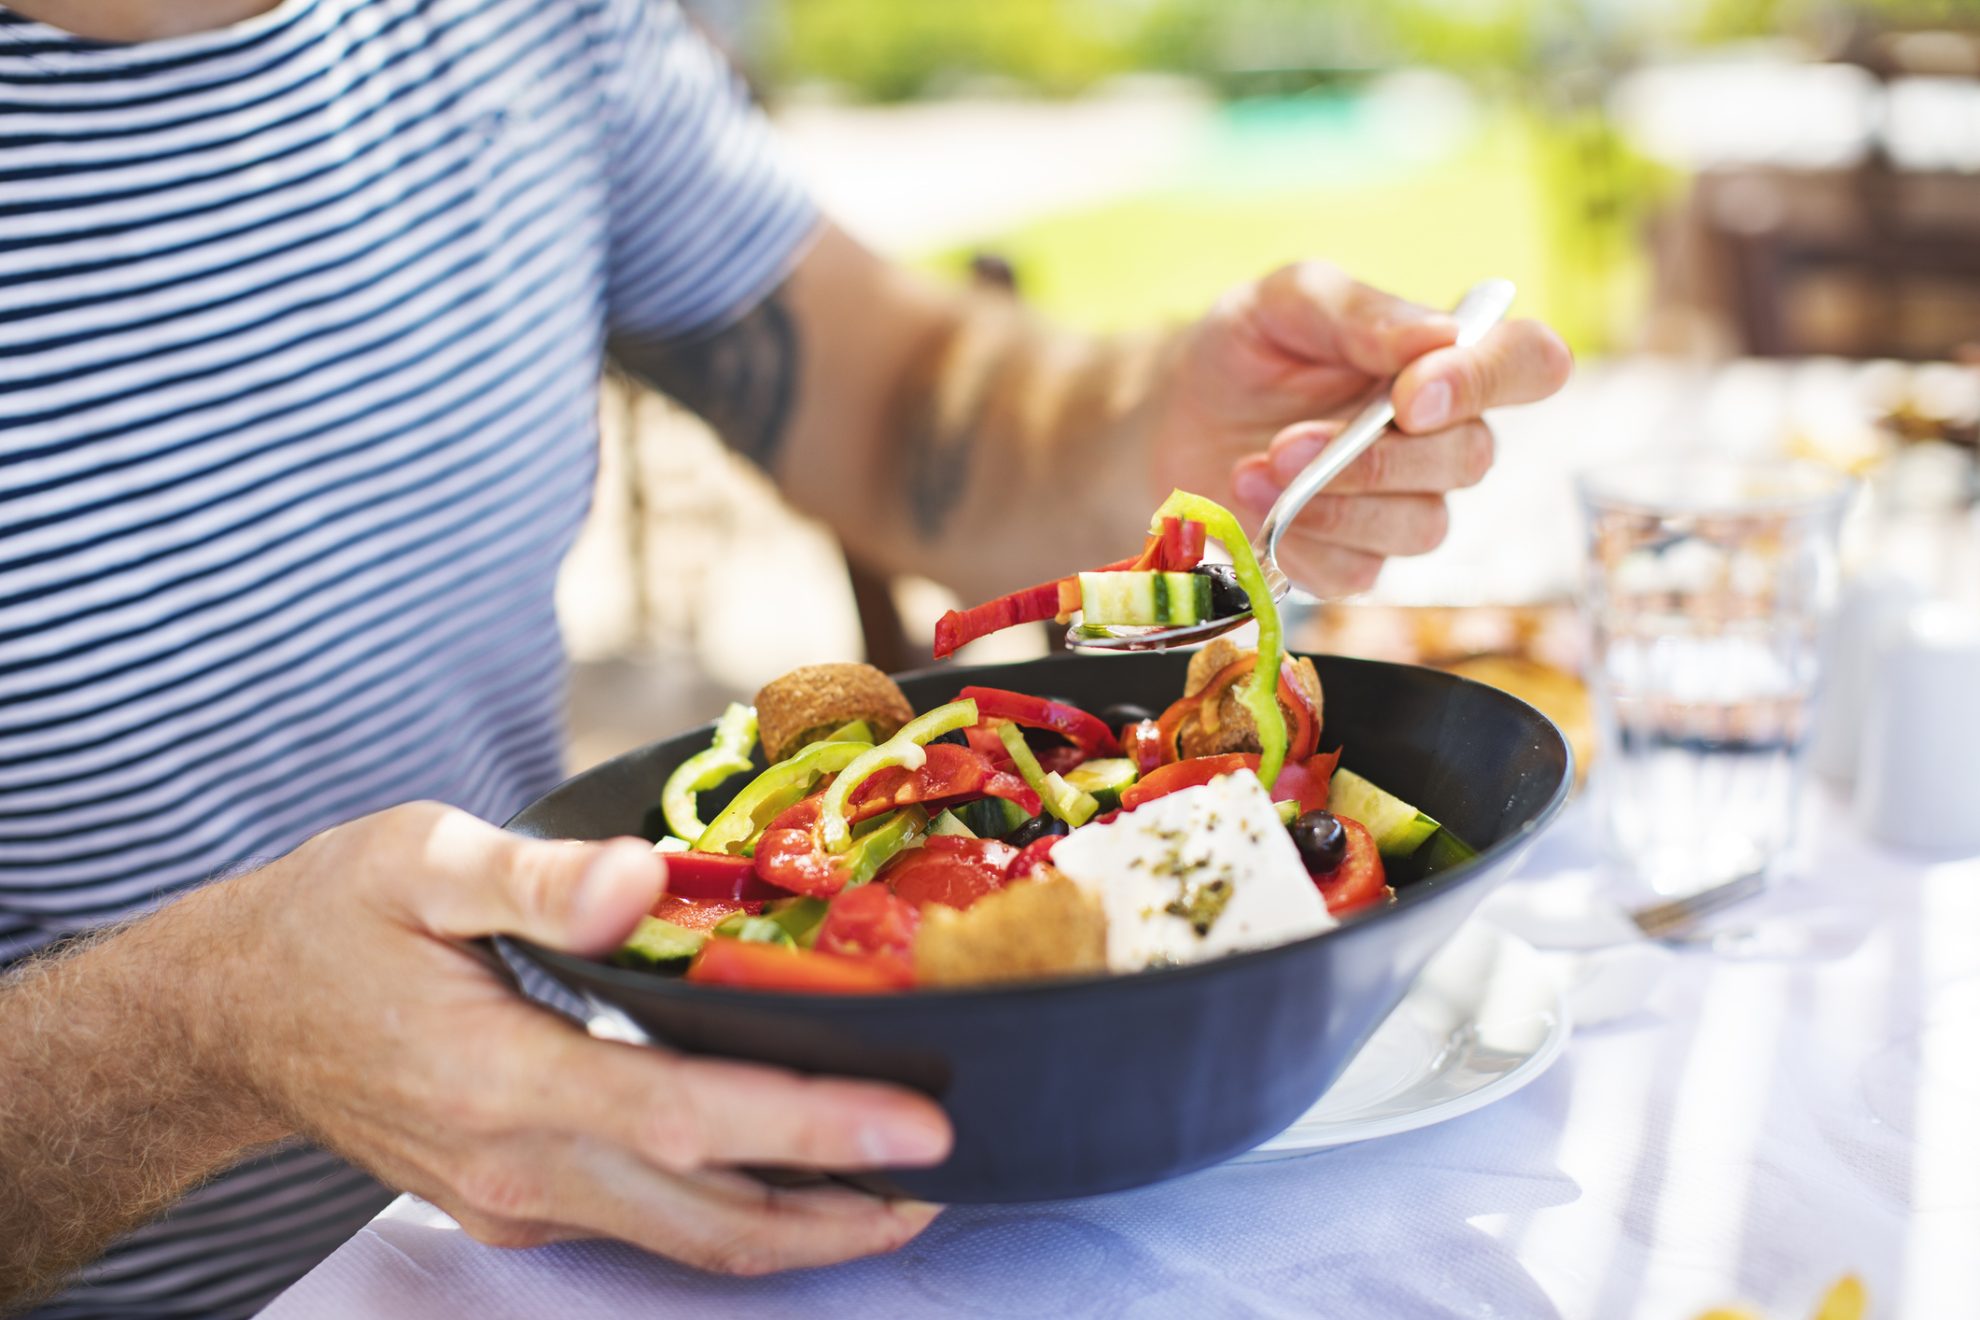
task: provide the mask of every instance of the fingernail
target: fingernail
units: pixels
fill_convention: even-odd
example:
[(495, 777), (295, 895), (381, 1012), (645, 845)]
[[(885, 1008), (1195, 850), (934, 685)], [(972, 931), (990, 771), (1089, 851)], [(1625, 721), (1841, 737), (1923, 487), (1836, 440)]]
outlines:
[(901, 1199), (890, 1202), (889, 1207), (893, 1213), (900, 1217), (917, 1222), (924, 1222), (937, 1216), (945, 1207), (938, 1204), (912, 1200)]
[(937, 1162), (947, 1154), (948, 1142), (941, 1132), (920, 1125), (888, 1124), (869, 1124), (862, 1127), (859, 1134), (859, 1147), (866, 1159), (876, 1165), (925, 1165)]
[(1265, 473), (1256, 468), (1248, 467), (1237, 472), (1233, 484), (1234, 494), (1240, 503), (1256, 510), (1263, 511), (1269, 509), (1278, 496), (1279, 490)]
[(1411, 404), (1409, 422), (1411, 428), (1419, 431), (1440, 428), (1448, 422), (1452, 407), (1452, 390), (1447, 382), (1440, 380), (1433, 380), (1418, 391)]

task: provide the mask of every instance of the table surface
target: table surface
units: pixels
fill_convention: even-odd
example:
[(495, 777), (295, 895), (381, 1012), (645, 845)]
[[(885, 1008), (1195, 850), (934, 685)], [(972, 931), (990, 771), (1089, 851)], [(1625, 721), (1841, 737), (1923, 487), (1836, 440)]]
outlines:
[[(1827, 1285), (1847, 1272), (1862, 1277), (1875, 1316), (1980, 1316), (1980, 859), (1940, 861), (1885, 852), (1862, 839), (1837, 800), (1815, 796), (1801, 874), (1719, 920), (1759, 935), (1744, 946), (1661, 955), (1662, 975), (1639, 1007), (1607, 1023), (1580, 1027), (1561, 1062), (1526, 1089), (1484, 1110), (1417, 1132), (1271, 1163), (1231, 1165), (1137, 1192), (1052, 1205), (951, 1209), (918, 1241), (895, 1256), (765, 1279), (733, 1280), (698, 1273), (616, 1244), (590, 1243), (507, 1253), (475, 1244), (437, 1212), (409, 1200), (395, 1204), (265, 1312), (276, 1320), (321, 1316), (782, 1315), (1109, 1317), (1264, 1315), (1683, 1317), (1743, 1299), (1771, 1317), (1807, 1317)], [(1503, 915), (1533, 898), (1597, 884), (1588, 822), (1578, 808), (1539, 845), (1524, 871), (1491, 905)], [(1588, 959), (1555, 953), (1565, 974)]]

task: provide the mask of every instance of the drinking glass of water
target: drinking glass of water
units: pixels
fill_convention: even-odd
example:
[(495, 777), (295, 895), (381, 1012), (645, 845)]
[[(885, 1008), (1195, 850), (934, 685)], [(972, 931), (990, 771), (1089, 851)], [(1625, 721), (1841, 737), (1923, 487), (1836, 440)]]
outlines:
[(1771, 872), (1791, 847), (1819, 682), (1820, 633), (1838, 583), (1837, 540), (1850, 483), (1829, 470), (1803, 463), (1676, 458), (1639, 461), (1585, 474), (1578, 483), (1589, 535), (1585, 601), (1593, 638), (1591, 685), (1600, 724), (1601, 752), (1591, 781), (1613, 859), (1657, 894), (1679, 896), (1737, 877)]

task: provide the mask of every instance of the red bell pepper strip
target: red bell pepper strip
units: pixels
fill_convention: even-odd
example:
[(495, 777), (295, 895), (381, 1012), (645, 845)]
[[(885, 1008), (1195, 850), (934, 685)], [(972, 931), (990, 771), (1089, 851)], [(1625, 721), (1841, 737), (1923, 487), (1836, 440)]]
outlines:
[[(1165, 765), (1126, 788), (1120, 798), (1125, 811), (1180, 790), (1208, 783), (1211, 779), (1243, 769), (1257, 771), (1261, 757), (1251, 752), (1186, 759)], [(1286, 764), (1269, 793), (1273, 801), (1296, 801), (1302, 812), (1326, 808), (1332, 775), (1339, 761), (1339, 751)]]
[(1359, 822), (1346, 817), (1338, 817), (1346, 832), (1347, 848), (1342, 861), (1331, 873), (1313, 877), (1330, 913), (1338, 917), (1372, 905), (1392, 896), (1393, 892), (1386, 884), (1385, 869), (1377, 847), (1369, 831)]
[(666, 895), (695, 901), (756, 902), (787, 896), (784, 891), (763, 882), (757, 874), (750, 858), (703, 852), (684, 851), (660, 854), (667, 867)]
[(975, 700), (980, 720), (1005, 719), (1022, 726), (1048, 730), (1063, 736), (1091, 757), (1118, 757), (1121, 753), (1118, 741), (1103, 721), (1076, 707), (1030, 695), (1001, 689), (970, 686), (962, 689), (958, 699)]
[(821, 952), (896, 960), (912, 974), (913, 944), (920, 920), (919, 908), (892, 893), (885, 885), (875, 883), (845, 891), (832, 900), (817, 934), (816, 947)]
[(699, 984), (772, 991), (808, 993), (884, 993), (912, 986), (912, 972), (904, 972), (898, 961), (876, 958), (860, 958), (727, 938), (710, 939), (690, 964), (685, 979)]
[[(936, 623), (933, 650), (934, 658), (944, 658), (966, 643), (1019, 624), (1067, 618), (1081, 606), (1077, 574), (1010, 593), (966, 610), (948, 610)], [(1095, 570), (1100, 572), (1156, 569), (1184, 572), (1200, 564), (1207, 538), (1204, 523), (1164, 517), (1161, 532), (1150, 536), (1139, 554)]]
[(1018, 850), (1001, 840), (958, 836), (931, 836), (923, 846), (899, 855), (879, 876), (899, 898), (918, 907), (932, 902), (963, 910), (1005, 884), (1013, 861), (1019, 856)]

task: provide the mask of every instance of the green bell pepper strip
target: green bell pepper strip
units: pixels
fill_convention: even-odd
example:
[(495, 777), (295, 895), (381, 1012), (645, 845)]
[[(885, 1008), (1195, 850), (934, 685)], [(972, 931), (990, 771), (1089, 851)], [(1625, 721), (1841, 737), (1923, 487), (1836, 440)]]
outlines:
[(811, 948), (827, 912), (828, 904), (816, 898), (797, 898), (788, 900), (758, 916), (738, 913), (726, 918), (714, 928), (714, 934), (746, 941), (776, 943), (799, 948)]
[(1260, 743), (1259, 780), (1269, 791), (1285, 761), (1289, 737), (1277, 697), (1277, 681), (1284, 654), (1282, 624), (1271, 591), (1243, 528), (1229, 511), (1202, 496), (1175, 489), (1163, 502), (1151, 522), (1151, 533), (1160, 531), (1164, 516), (1204, 523), (1208, 536), (1221, 542), (1231, 557), (1238, 584), (1248, 596), (1258, 628), (1257, 661), (1253, 674), (1242, 681), (1241, 701), (1253, 717)]
[(860, 719), (849, 722), (819, 741), (838, 742), (852, 742), (873, 743), (873, 730), (866, 720)]
[(713, 934), (720, 937), (736, 939), (744, 942), (777, 944), (789, 948), (797, 948), (797, 938), (784, 926), (769, 916), (755, 916), (739, 913), (725, 919), (714, 928)]
[(886, 741), (871, 748), (839, 774), (825, 794), (819, 817), (820, 836), (829, 852), (844, 852), (853, 842), (847, 815), (851, 794), (865, 780), (881, 770), (897, 765), (910, 771), (921, 768), (927, 757), (921, 745), (950, 731), (966, 728), (978, 722), (978, 711), (974, 700), (956, 700), (917, 716)]
[(820, 776), (845, 769), (874, 748), (871, 743), (846, 741), (813, 743), (791, 757), (769, 768), (746, 785), (695, 841), (695, 850), (740, 855), (779, 812), (801, 800)]
[(846, 889), (854, 888), (870, 882), (882, 867), (895, 856), (921, 841), (929, 825), (928, 812), (917, 806), (910, 806), (889, 814), (880, 826), (861, 835), (846, 856), (849, 862)]
[(1047, 811), (1075, 829), (1099, 812), (1098, 802), (1093, 796), (1071, 785), (1058, 772), (1045, 772), (1016, 725), (1007, 721), (998, 725), (997, 734), (1025, 782), (1038, 794)]
[(706, 832), (708, 826), (700, 819), (696, 799), (698, 792), (714, 788), (751, 768), (750, 754), (757, 738), (757, 718), (753, 708), (732, 702), (715, 725), (712, 746), (685, 759), (665, 781), (661, 795), (661, 809), (670, 830), (681, 838), (694, 839)]

